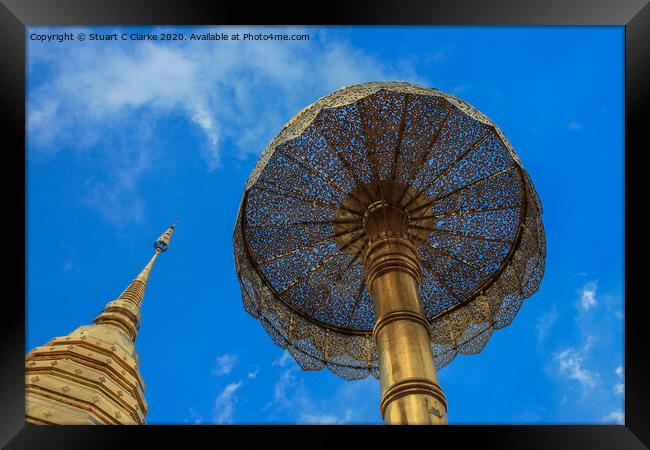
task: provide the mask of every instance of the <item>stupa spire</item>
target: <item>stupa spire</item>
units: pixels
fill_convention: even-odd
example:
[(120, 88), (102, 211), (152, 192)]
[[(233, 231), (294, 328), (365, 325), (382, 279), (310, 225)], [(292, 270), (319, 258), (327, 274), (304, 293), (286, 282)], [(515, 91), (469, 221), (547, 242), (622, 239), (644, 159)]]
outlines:
[(159, 236), (154, 243), (155, 252), (143, 269), (137, 276), (128, 286), (117, 299), (108, 303), (103, 311), (97, 316), (93, 322), (95, 324), (103, 324), (116, 327), (125, 333), (131, 340), (135, 341), (139, 329), (141, 316), (140, 311), (140, 306), (142, 302), (150, 272), (156, 259), (160, 253), (167, 251), (175, 225), (175, 221), (164, 233)]

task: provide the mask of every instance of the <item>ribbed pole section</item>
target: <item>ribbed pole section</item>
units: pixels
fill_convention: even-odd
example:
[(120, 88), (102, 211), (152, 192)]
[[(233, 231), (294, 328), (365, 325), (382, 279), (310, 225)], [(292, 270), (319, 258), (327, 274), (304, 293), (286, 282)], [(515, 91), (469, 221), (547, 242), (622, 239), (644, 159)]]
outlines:
[(446, 424), (447, 403), (437, 379), (430, 345), (429, 326), (422, 311), (418, 293), (422, 277), (419, 258), (415, 247), (406, 237), (409, 219), (403, 210), (379, 201), (369, 208), (364, 220), (364, 227), (370, 238), (370, 244), (365, 254), (366, 286), (375, 303), (376, 323), (373, 332), (378, 351), (381, 387), (380, 412), (386, 424)]

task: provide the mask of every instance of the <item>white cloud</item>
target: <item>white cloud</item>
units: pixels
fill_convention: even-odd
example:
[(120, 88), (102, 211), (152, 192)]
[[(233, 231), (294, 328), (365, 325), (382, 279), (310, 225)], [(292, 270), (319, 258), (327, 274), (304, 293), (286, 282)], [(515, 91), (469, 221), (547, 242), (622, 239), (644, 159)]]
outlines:
[[(426, 82), (416, 75), (410, 62), (381, 60), (338, 39), (319, 40), (313, 29), (292, 27), (285, 31), (313, 33), (311, 41), (220, 42), (180, 42), (173, 46), (162, 43), (132, 42), (128, 47), (120, 43), (102, 43), (102, 50), (83, 44), (43, 51), (42, 44), (30, 41), (30, 70), (39, 70), (39, 77), (29, 77), (28, 102), (28, 157), (33, 160), (44, 160), (68, 148), (104, 165), (107, 160), (122, 161), (134, 159), (123, 157), (134, 151), (134, 143), (149, 150), (164, 148), (167, 143), (159, 140), (156, 123), (165, 119), (185, 121), (189, 130), (195, 129), (202, 139), (198, 149), (185, 149), (202, 158), (207, 172), (219, 168), (225, 156), (240, 158), (259, 154), (287, 120), (306, 105), (342, 86), (363, 82), (388, 79)], [(155, 169), (151, 158), (137, 170), (128, 165), (106, 164), (103, 176), (89, 182), (86, 204), (95, 209), (106, 219), (117, 224), (142, 220), (146, 205), (137, 193), (138, 179)], [(226, 27), (229, 33), (247, 31), (241, 28)], [(201, 31), (221, 32), (224, 28), (202, 28)]]
[(235, 355), (225, 354), (216, 358), (215, 366), (212, 372), (215, 375), (219, 376), (229, 374), (239, 362), (239, 358)]
[(282, 373), (274, 386), (274, 401), (281, 406), (287, 406), (293, 403), (289, 401), (290, 391), (291, 389), (301, 387), (293, 373), (296, 368), (292, 367), (282, 372)]
[(61, 250), (69, 255), (62, 263), (64, 272), (68, 272), (74, 270), (79, 272), (79, 269), (75, 263), (75, 257), (76, 253), (75, 249), (68, 245), (63, 241), (59, 239), (59, 244), (63, 250)]
[(470, 85), (464, 84), (454, 86), (451, 91), (453, 95), (460, 95), (468, 91), (471, 87)]
[(343, 417), (332, 414), (316, 414), (306, 413), (302, 414), (299, 418), (298, 423), (303, 424), (328, 425), (344, 424), (349, 423), (353, 416), (353, 413), (351, 409), (349, 409), (344, 412)]
[(546, 411), (546, 409), (538, 406), (527, 406), (524, 411), (514, 416), (513, 419), (516, 423), (535, 423), (540, 422), (544, 418), (544, 414)]
[(606, 416), (602, 417), (602, 422), (621, 424), (624, 424), (624, 413), (619, 409), (618, 409), (611, 412)]
[(558, 364), (559, 373), (569, 379), (577, 381), (583, 389), (588, 390), (594, 388), (598, 382), (598, 373), (585, 369), (584, 365), (589, 351), (596, 338), (590, 336), (585, 344), (581, 349), (569, 348), (555, 354), (553, 358)]
[(442, 49), (440, 49), (430, 54), (426, 59), (430, 62), (437, 63), (447, 61), (449, 57), (449, 51)]
[[(236, 406), (239, 402), (238, 392), (242, 386), (248, 384), (248, 381), (237, 380), (239, 381), (229, 383), (217, 397), (215, 401), (213, 415), (213, 421), (218, 424), (231, 423), (235, 414)], [(225, 354), (218, 357), (215, 367), (212, 373), (216, 375), (225, 375), (229, 373), (236, 367), (239, 362), (239, 357), (235, 355)], [(254, 369), (256, 370), (247, 373), (247, 380), (254, 380), (259, 372), (259, 368)]]
[(273, 361), (272, 365), (274, 366), (278, 366), (282, 367), (286, 366), (289, 362), (293, 361), (293, 359), (289, 352), (285, 350), (280, 357)]
[[(552, 349), (546, 373), (554, 379), (554, 386), (562, 413), (555, 420), (579, 422), (599, 422), (611, 412), (621, 409), (624, 386), (622, 378), (622, 339), (623, 335), (620, 321), (614, 314), (621, 307), (622, 299), (619, 295), (612, 295), (602, 289), (595, 274), (590, 272), (574, 274), (585, 279), (580, 280), (574, 295), (576, 312), (573, 316), (573, 323), (563, 323), (564, 334), (555, 336), (554, 341), (564, 340), (563, 347)], [(557, 308), (564, 317), (560, 303)], [(612, 377), (616, 372), (617, 378)]]
[(106, 161), (110, 173), (107, 180), (99, 180), (95, 178), (88, 179), (86, 183), (86, 193), (83, 199), (84, 203), (92, 207), (97, 211), (107, 220), (113, 223), (124, 225), (128, 222), (139, 222), (143, 219), (144, 203), (136, 194), (139, 181), (142, 175), (148, 171), (151, 163), (151, 157), (147, 150), (142, 149), (129, 155), (114, 155)]
[(255, 379), (257, 376), (259, 372), (259, 368), (255, 368), (255, 370), (254, 371), (250, 371), (247, 375), (247, 378), (251, 380)]
[(597, 282), (593, 281), (588, 283), (584, 285), (581, 291), (580, 305), (586, 312), (597, 305), (596, 293), (597, 289)]
[[(31, 142), (41, 149), (48, 144), (54, 144), (50, 149), (55, 152), (58, 148), (57, 143), (65, 142), (82, 147), (92, 145), (104, 134), (118, 131), (111, 128), (126, 124), (135, 116), (156, 113), (173, 111), (187, 103), (194, 89), (192, 84), (198, 67), (180, 51), (159, 45), (143, 43), (131, 45), (129, 53), (124, 46), (107, 46), (100, 53), (82, 45), (66, 49), (67, 58), (60, 54), (52, 63), (53, 73), (48, 80), (32, 88), (29, 104), (28, 119), (28, 131)], [(85, 138), (77, 141), (80, 134)]]
[[(240, 137), (242, 129), (257, 128), (255, 148), (239, 148), (242, 153), (259, 154), (266, 143), (278, 129), (278, 115), (286, 120), (307, 103), (345, 85), (380, 79), (418, 79), (409, 66), (399, 65), (393, 69), (386, 63), (341, 41), (331, 40), (326, 44), (303, 42), (225, 42), (220, 45), (204, 42), (180, 43), (174, 47), (158, 43), (134, 43), (129, 46), (106, 44), (100, 53), (84, 45), (66, 48), (66, 56), (57, 58), (36, 51), (32, 56), (52, 65), (54, 72), (48, 80), (32, 87), (29, 105), (29, 136), (38, 147), (64, 140), (76, 145), (93, 144), (98, 136), (78, 141), (78, 134), (85, 130), (97, 136), (136, 117), (152, 118), (179, 113), (202, 130), (208, 151), (203, 154), (208, 171), (219, 166), (224, 137)], [(243, 31), (231, 28), (230, 32)], [(296, 28), (289, 31), (306, 31)]]
[(127, 221), (139, 223), (143, 218), (143, 214), (144, 202), (138, 197), (134, 197), (129, 201), (124, 200), (128, 193), (128, 191), (110, 183), (93, 179), (88, 181), (87, 186), (87, 194), (84, 200), (86, 204), (94, 208), (102, 216), (109, 221), (115, 224), (125, 223)]
[(203, 417), (199, 414), (197, 412), (194, 408), (190, 408), (189, 411), (189, 418), (184, 420), (185, 423), (191, 422), (193, 424), (199, 424), (203, 423)]
[(227, 423), (231, 422), (235, 411), (235, 407), (238, 401), (236, 394), (242, 384), (241, 380), (227, 385), (217, 398), (215, 402), (214, 415), (214, 421), (219, 424)]
[(567, 126), (567, 129), (572, 131), (576, 131), (582, 129), (583, 125), (580, 123), (575, 121), (571, 121)]
[(265, 406), (265, 410), (269, 411), (271, 420), (276, 420), (279, 413), (290, 423), (319, 424), (370, 423), (381, 423), (381, 418), (378, 411), (378, 405), (367, 399), (378, 399), (380, 394), (379, 383), (375, 378), (369, 377), (363, 380), (347, 381), (336, 379), (337, 387), (327, 393), (324, 398), (310, 390), (311, 384), (306, 382), (299, 367), (295, 365), (282, 371), (274, 386), (274, 400)]
[(620, 378), (621, 382), (614, 385), (614, 391), (615, 393), (620, 395), (624, 395), (625, 391), (624, 374), (624, 370), (622, 366), (618, 366), (615, 371), (616, 375)]
[(549, 312), (541, 316), (537, 320), (536, 327), (535, 327), (538, 333), (538, 341), (541, 342), (545, 339), (549, 331), (556, 322), (558, 317), (558, 313), (556, 305), (553, 305)]
[(205, 134), (208, 142), (207, 150), (204, 151), (204, 157), (207, 168), (208, 171), (212, 171), (220, 166), (220, 157), (219, 146), (220, 134), (214, 119), (204, 106), (200, 103), (197, 103), (191, 115), (191, 120), (201, 128)]
[(339, 420), (336, 416), (330, 415), (324, 414), (326, 415), (317, 415), (307, 414), (301, 417), (299, 423), (310, 424), (319, 424), (323, 425), (334, 424), (340, 424)]

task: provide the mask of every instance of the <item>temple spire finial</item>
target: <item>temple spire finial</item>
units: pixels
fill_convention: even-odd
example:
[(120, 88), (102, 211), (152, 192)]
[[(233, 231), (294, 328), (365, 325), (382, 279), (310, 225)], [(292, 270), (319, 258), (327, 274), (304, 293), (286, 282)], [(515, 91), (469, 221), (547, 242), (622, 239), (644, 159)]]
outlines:
[(108, 303), (105, 308), (96, 318), (93, 323), (96, 324), (105, 324), (115, 326), (127, 334), (131, 340), (135, 341), (140, 324), (140, 306), (142, 302), (150, 272), (156, 259), (160, 253), (167, 251), (171, 238), (173, 232), (177, 221), (175, 220), (166, 231), (161, 234), (154, 242), (155, 253), (137, 276), (120, 295), (117, 299)]
[(154, 243), (154, 247), (157, 253), (166, 251), (169, 245), (171, 238), (171, 236), (175, 228), (177, 222), (179, 221), (177, 217), (172, 223), (168, 229), (161, 235), (158, 238)]

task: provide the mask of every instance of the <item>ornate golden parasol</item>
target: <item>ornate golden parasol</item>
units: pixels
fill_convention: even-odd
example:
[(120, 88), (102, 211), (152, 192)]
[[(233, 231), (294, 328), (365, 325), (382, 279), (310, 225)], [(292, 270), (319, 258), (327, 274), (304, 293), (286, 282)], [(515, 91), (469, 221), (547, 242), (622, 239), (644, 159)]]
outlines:
[(401, 82), (374, 82), (343, 88), (303, 109), (288, 122), (263, 153), (247, 183), (237, 218), (234, 236), (235, 259), (245, 310), (260, 321), (277, 345), (287, 349), (304, 370), (317, 370), (325, 367), (346, 379), (360, 379), (370, 374), (381, 379), (382, 396), (379, 408), (386, 423), (446, 423), (447, 404), (434, 372), (459, 354), (479, 353), (495, 329), (509, 325), (524, 300), (538, 289), (545, 266), (545, 243), (541, 205), (531, 181), (506, 137), (488, 118), (463, 101), (441, 91)]

